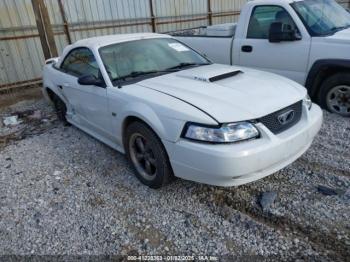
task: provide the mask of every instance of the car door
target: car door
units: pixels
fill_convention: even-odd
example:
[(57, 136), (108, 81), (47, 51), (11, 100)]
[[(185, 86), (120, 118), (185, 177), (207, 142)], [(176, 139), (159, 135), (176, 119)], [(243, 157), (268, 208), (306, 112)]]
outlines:
[[(276, 5), (258, 5), (253, 7), (250, 13), (249, 23), (247, 25), (245, 36), (239, 41), (239, 45), (234, 47), (239, 49), (239, 64), (243, 66), (251, 67), (262, 70), (268, 71), (282, 75), (303, 84), (305, 80), (309, 54), (310, 44), (311, 43), (309, 35), (303, 30), (300, 31), (299, 28), (305, 29), (299, 23), (299, 19), (292, 18), (289, 12), (284, 7)], [(285, 41), (274, 43), (269, 42), (268, 37), (270, 26), (274, 22), (281, 22), (290, 25), (301, 36), (301, 40), (289, 41)], [(298, 20), (296, 24), (294, 20)]]
[(72, 121), (79, 126), (95, 134), (106, 138), (110, 138), (111, 126), (111, 121), (108, 106), (106, 87), (91, 85), (82, 85), (78, 83), (78, 78), (82, 76), (91, 75), (97, 78), (103, 78), (95, 58), (91, 50), (85, 47), (78, 47), (69, 52), (63, 61), (59, 69), (64, 75), (61, 80), (60, 88), (61, 88), (63, 94), (68, 101), (72, 116), (71, 117)]

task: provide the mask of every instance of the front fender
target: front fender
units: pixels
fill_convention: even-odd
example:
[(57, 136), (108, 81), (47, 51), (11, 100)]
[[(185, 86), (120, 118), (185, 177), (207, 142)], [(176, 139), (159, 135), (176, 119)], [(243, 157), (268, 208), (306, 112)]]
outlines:
[(350, 70), (350, 60), (348, 59), (321, 59), (314, 62), (310, 69), (305, 83), (305, 87), (307, 88), (309, 93), (311, 97), (315, 97), (317, 94), (318, 89), (324, 77), (330, 69), (335, 68), (342, 70), (347, 69), (345, 70)]
[(126, 88), (119, 89), (106, 87), (109, 99), (109, 109), (115, 117), (112, 121), (112, 133), (116, 135), (116, 141), (119, 145), (123, 145), (123, 134), (126, 121), (129, 117), (135, 117), (146, 123), (158, 136), (161, 140), (173, 143), (178, 141), (186, 122), (191, 121), (206, 124), (218, 124), (206, 114), (195, 107), (183, 101), (163, 93), (138, 85), (133, 85)]
[(120, 129), (119, 127), (120, 132), (119, 137), (123, 137), (123, 132), (125, 125), (127, 117), (135, 117), (141, 120), (151, 127), (154, 132), (161, 138), (159, 139), (166, 140), (172, 142), (176, 142), (180, 135), (185, 122), (181, 120), (170, 118), (156, 113), (154, 109), (150, 106), (145, 103), (139, 102), (133, 102), (127, 104), (120, 115), (121, 122)]

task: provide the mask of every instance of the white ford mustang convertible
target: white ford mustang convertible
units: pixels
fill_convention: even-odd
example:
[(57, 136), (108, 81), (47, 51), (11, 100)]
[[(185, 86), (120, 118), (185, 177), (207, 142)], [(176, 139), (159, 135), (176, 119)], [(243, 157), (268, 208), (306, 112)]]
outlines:
[(153, 188), (158, 188), (177, 177), (208, 184), (222, 186), (234, 186), (250, 182), (271, 174), (293, 162), (307, 150), (322, 124), (322, 112), (318, 106), (310, 101), (305, 88), (295, 82), (273, 74), (246, 68), (224, 65), (214, 64), (187, 46), (167, 35), (146, 33), (142, 34), (118, 35), (98, 37), (81, 40), (65, 48), (61, 57), (47, 60), (43, 73), (43, 93), (53, 103), (60, 119), (74, 125), (113, 148), (126, 154), (141, 182)]

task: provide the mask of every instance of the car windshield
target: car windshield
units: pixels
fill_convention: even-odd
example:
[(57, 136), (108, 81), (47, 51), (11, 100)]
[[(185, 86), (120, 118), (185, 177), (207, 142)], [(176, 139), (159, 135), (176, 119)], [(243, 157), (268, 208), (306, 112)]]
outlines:
[(316, 36), (329, 35), (346, 28), (350, 27), (350, 13), (348, 12), (341, 6), (333, 0), (306, 0), (302, 1), (297, 1), (291, 4), (291, 5), (297, 13), (301, 19), (308, 30), (311, 36)]
[(191, 49), (174, 39), (170, 38), (156, 38), (154, 39), (145, 39), (114, 44), (100, 48), (99, 51), (101, 58), (112, 82), (114, 84), (119, 81), (136, 80), (143, 79), (147, 77), (151, 77), (184, 69), (191, 67), (199, 66), (209, 64), (209, 61)]

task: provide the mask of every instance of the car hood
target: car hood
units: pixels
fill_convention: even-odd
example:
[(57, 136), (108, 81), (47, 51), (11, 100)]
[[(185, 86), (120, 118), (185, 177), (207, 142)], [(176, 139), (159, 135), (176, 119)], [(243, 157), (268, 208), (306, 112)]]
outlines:
[(343, 42), (350, 43), (350, 28), (348, 28), (337, 32), (332, 35), (326, 37), (326, 39), (335, 42), (333, 41), (339, 42)]
[(207, 113), (218, 122), (222, 123), (256, 119), (288, 106), (304, 98), (306, 94), (306, 89), (298, 84), (285, 78), (269, 73), (246, 68), (215, 64), (211, 64), (160, 76), (142, 81), (137, 84), (169, 95), (192, 105)]

